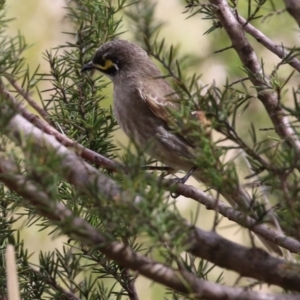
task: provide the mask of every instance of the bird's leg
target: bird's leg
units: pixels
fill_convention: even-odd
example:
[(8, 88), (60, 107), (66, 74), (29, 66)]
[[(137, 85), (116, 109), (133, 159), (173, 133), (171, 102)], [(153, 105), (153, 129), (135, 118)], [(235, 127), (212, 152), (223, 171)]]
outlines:
[(172, 173), (174, 173), (174, 169), (170, 167), (166, 166), (155, 166), (147, 165), (143, 165), (142, 168), (144, 170), (153, 171), (157, 170), (162, 172), (160, 176), (160, 178), (163, 178), (168, 175)]
[[(185, 183), (197, 168), (196, 166), (195, 166), (191, 168), (184, 177), (180, 178), (176, 178), (172, 180), (174, 180), (174, 182), (178, 183), (185, 184)], [(180, 195), (176, 193), (172, 193), (170, 194), (173, 199), (175, 199)]]
[(144, 170), (153, 170), (166, 171), (168, 175), (169, 174), (174, 172), (174, 169), (170, 167), (166, 166), (151, 166), (143, 165), (142, 168)]
[(157, 170), (162, 172), (159, 177), (159, 179), (160, 181), (164, 179), (164, 177), (170, 174), (175, 172), (176, 171), (172, 168), (167, 166), (152, 166), (143, 165), (142, 168), (144, 170), (149, 170), (154, 171), (152, 170)]
[(193, 167), (188, 171), (184, 177), (180, 178), (176, 178), (173, 180), (177, 183), (185, 184), (186, 182), (193, 173), (197, 168), (195, 165), (194, 167)]
[[(170, 167), (166, 166), (151, 166), (143, 165), (142, 168), (144, 170), (153, 170), (166, 171), (166, 174), (163, 172), (160, 177), (160, 179), (163, 179), (163, 177), (172, 173), (174, 173), (174, 169)], [(186, 182), (193, 173), (197, 168), (198, 167), (194, 166), (187, 172), (185, 176), (181, 178), (176, 178), (172, 180), (176, 183), (178, 183), (185, 184)], [(175, 199), (176, 198), (179, 196), (177, 193), (171, 193), (171, 197)]]

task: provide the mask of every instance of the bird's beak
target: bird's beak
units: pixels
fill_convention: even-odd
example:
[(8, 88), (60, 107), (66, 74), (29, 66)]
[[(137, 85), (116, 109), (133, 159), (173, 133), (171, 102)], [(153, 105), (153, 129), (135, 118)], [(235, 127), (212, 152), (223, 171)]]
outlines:
[(82, 67), (81, 72), (85, 72), (89, 70), (97, 69), (96, 65), (95, 65), (92, 61), (86, 64)]

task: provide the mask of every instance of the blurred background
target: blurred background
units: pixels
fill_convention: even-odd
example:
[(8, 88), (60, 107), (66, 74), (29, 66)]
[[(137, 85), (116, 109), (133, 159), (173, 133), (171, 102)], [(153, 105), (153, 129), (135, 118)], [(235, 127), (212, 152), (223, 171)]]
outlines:
[[(233, 49), (215, 54), (214, 52), (230, 45), (230, 43), (221, 29), (208, 35), (204, 34), (211, 25), (211, 21), (202, 20), (200, 15), (187, 19), (188, 14), (183, 14), (185, 1), (173, 0), (168, 1), (158, 1), (156, 12), (158, 19), (164, 21), (165, 25), (161, 31), (160, 36), (165, 38), (168, 44), (180, 44), (180, 52), (183, 56), (191, 54), (198, 56), (198, 63), (190, 71), (200, 73), (203, 84), (214, 84), (222, 86), (228, 77), (231, 82), (242, 76), (241, 64)], [(25, 36), (27, 43), (32, 46), (24, 54), (32, 71), (39, 65), (42, 71), (46, 71), (49, 67), (43, 59), (43, 54), (46, 50), (50, 51), (60, 44), (65, 44), (71, 37), (64, 32), (73, 31), (65, 16), (65, 0), (25, 0), (7, 0), (8, 17), (14, 19), (7, 31), (13, 36), (19, 32)], [(258, 20), (254, 23), (262, 32), (279, 45), (284, 44), (291, 47), (296, 46), (299, 39), (297, 25), (286, 12), (279, 13), (283, 6), (283, 1), (277, 1), (278, 14), (263, 20)], [(48, 236), (46, 231), (39, 232), (39, 228), (31, 226), (30, 230), (23, 229), (22, 233), (29, 251), (34, 253), (32, 260), (36, 262), (39, 250), (48, 251), (55, 248), (61, 249), (66, 237), (59, 237), (54, 240)], [(270, 122), (262, 106), (258, 100), (253, 100), (247, 112), (239, 118), (240, 125), (239, 130), (246, 138), (250, 122), (261, 123), (263, 127), (270, 127)], [(198, 220), (198, 226), (206, 230), (212, 229), (215, 214), (199, 206), (190, 199), (178, 198), (178, 206), (188, 220), (196, 209), (200, 209), (200, 214)], [(250, 245), (248, 232), (227, 220), (223, 220), (218, 228), (218, 233), (227, 238), (245, 245)], [(139, 278), (137, 282), (138, 293), (143, 300), (158, 299), (163, 299), (163, 289), (157, 285), (143, 278)], [(279, 61), (277, 57), (259, 45), (253, 38), (249, 37), (250, 41), (255, 48), (259, 59), (263, 58), (265, 71), (268, 75)], [(223, 275), (223, 283), (232, 284), (238, 279), (233, 272), (225, 271)], [(125, 17), (121, 30), (126, 31), (122, 38), (134, 41), (134, 38), (128, 29), (128, 21)], [(120, 130), (116, 132), (115, 139), (117, 145), (126, 145), (128, 141)], [(111, 85), (107, 92), (106, 106), (112, 105)], [(292, 70), (287, 66), (283, 66), (280, 72), (283, 78)], [(283, 100), (285, 104), (292, 100), (290, 89)], [(220, 273), (220, 269), (216, 268), (211, 276), (215, 276), (215, 281)], [(294, 76), (289, 86), (296, 85), (299, 78)], [(200, 186), (197, 182), (190, 180), (189, 184)], [(47, 88), (47, 83), (43, 81), (41, 89)], [(24, 224), (20, 220), (18, 228), (23, 228)]]

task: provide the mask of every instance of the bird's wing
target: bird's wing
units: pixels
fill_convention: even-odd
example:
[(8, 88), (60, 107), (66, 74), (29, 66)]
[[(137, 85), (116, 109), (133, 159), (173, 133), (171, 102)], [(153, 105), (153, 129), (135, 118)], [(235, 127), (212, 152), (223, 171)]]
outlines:
[[(171, 122), (172, 117), (171, 110), (175, 110), (179, 109), (179, 104), (180, 103), (176, 102), (176, 97), (178, 101), (178, 97), (175, 96), (177, 95), (167, 95), (156, 89), (151, 90), (151, 88), (147, 86), (143, 86), (138, 88), (138, 92), (140, 96), (146, 103), (150, 109), (157, 117), (161, 119), (168, 124)], [(171, 87), (169, 91), (171, 92)]]
[(151, 82), (150, 85), (143, 85), (138, 88), (138, 92), (140, 96), (146, 103), (155, 116), (163, 120), (166, 124), (171, 130), (175, 129), (174, 134), (179, 138), (184, 141), (192, 147), (199, 145), (199, 139), (196, 135), (190, 133), (197, 131), (209, 136), (211, 132), (210, 122), (206, 118), (204, 112), (198, 111), (191, 112), (191, 116), (187, 117), (195, 122), (186, 122), (183, 120), (176, 120), (172, 111), (180, 109), (179, 97), (175, 94), (173, 89), (168, 85), (162, 85), (162, 89), (158, 90), (159, 85), (151, 86)]

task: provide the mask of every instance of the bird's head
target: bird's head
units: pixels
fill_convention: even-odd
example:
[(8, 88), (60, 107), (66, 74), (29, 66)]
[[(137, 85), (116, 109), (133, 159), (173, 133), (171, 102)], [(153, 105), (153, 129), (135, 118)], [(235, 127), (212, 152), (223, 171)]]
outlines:
[(106, 43), (101, 46), (96, 52), (94, 56), (90, 62), (84, 65), (81, 71), (84, 72), (90, 70), (97, 70), (112, 78), (118, 74), (125, 72), (129, 72), (135, 70), (140, 71), (140, 67), (144, 67), (145, 63), (151, 62), (146, 52), (142, 48), (138, 46), (133, 43), (123, 40), (115, 40)]

